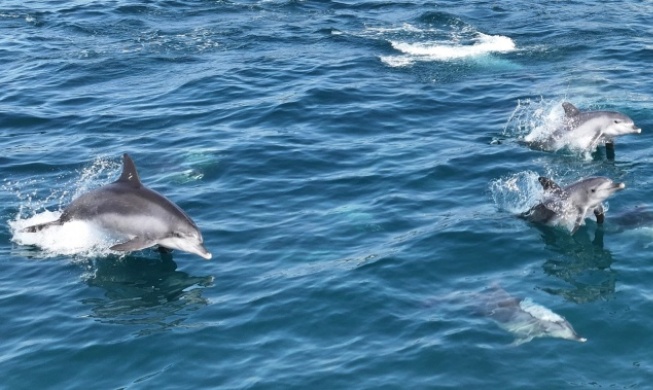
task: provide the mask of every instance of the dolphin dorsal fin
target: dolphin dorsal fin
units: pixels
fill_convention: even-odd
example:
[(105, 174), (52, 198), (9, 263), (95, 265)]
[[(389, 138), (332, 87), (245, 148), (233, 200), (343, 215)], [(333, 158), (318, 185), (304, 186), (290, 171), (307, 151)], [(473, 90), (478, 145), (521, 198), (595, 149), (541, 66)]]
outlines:
[(574, 104), (567, 102), (561, 103), (566, 115), (569, 119), (580, 114), (580, 110), (573, 105)]
[(123, 170), (121, 175), (117, 182), (129, 184), (132, 186), (137, 188), (142, 186), (141, 182), (134, 163), (130, 156), (126, 152), (123, 156)]
[(563, 191), (562, 190), (562, 188), (550, 178), (543, 177), (539, 177), (538, 180), (545, 192), (554, 192), (554, 193)]

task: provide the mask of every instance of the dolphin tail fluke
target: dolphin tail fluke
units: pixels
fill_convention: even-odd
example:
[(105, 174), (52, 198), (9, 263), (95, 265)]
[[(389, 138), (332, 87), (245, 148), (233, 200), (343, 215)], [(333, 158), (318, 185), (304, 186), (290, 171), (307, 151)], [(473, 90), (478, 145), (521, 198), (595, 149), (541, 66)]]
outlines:
[(141, 250), (155, 245), (156, 243), (155, 241), (149, 240), (140, 237), (136, 237), (124, 243), (114, 245), (109, 249), (116, 251), (125, 251), (125, 252)]
[(45, 223), (29, 226), (23, 229), (22, 228), (22, 232), (36, 233), (48, 227), (53, 226), (57, 226), (62, 225), (62, 223), (64, 223), (59, 220), (55, 220), (57, 221), (53, 221)]

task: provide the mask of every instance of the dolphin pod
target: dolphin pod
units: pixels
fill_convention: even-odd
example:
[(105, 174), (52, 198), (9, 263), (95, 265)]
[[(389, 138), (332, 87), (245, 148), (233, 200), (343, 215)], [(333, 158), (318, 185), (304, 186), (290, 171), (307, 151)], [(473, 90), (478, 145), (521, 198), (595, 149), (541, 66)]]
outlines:
[(179, 250), (195, 254), (207, 259), (212, 257), (211, 253), (204, 247), (202, 234), (189, 216), (174, 203), (162, 195), (144, 186), (141, 182), (134, 163), (128, 154), (124, 154), (122, 174), (117, 181), (81, 195), (65, 208), (59, 219), (46, 223), (29, 226), (23, 230), (27, 232), (35, 232), (75, 220), (87, 221), (124, 240), (120, 243), (112, 246), (111, 250), (126, 252), (136, 251), (157, 245), (162, 248)]
[[(83, 194), (66, 207), (58, 220), (27, 227), (24, 231), (35, 232), (76, 220), (87, 221), (123, 238), (122, 242), (111, 246), (111, 250), (127, 252), (136, 251), (157, 245), (162, 248), (182, 250), (209, 259), (213, 256), (204, 246), (201, 232), (189, 216), (174, 203), (162, 195), (144, 186), (141, 182), (134, 163), (128, 155), (123, 154), (123, 171), (117, 181)], [(551, 226), (566, 226), (573, 235), (591, 214), (595, 214), (598, 224), (603, 223), (605, 210), (602, 202), (615, 193), (625, 188), (625, 183), (616, 183), (607, 177), (589, 177), (563, 187), (549, 178), (542, 177), (538, 179), (544, 192), (543, 200), (521, 216), (531, 221)], [(515, 346), (539, 337), (551, 337), (586, 342), (585, 338), (578, 335), (571, 325), (565, 318), (530, 300), (516, 298), (496, 286), (485, 300), (485, 313), (501, 327), (515, 335)], [(630, 118), (620, 113), (607, 111), (582, 112), (570, 103), (563, 103), (565, 114), (565, 125), (546, 138), (531, 146), (554, 151), (568, 145), (576, 148), (593, 151), (601, 144), (613, 149), (615, 137), (642, 132)]]
[[(584, 223), (590, 212), (594, 213), (598, 224), (602, 224), (604, 220), (604, 207), (602, 202), (616, 192), (625, 188), (625, 183), (614, 183), (611, 179), (603, 177), (595, 177), (585, 178), (563, 188), (547, 177), (539, 177), (539, 181), (544, 191), (543, 200), (520, 216), (532, 222), (553, 226), (559, 226), (566, 227), (573, 235)], [(570, 102), (561, 103), (565, 113), (563, 125), (543, 139), (526, 141), (530, 146), (539, 149), (550, 151), (556, 151), (566, 147), (587, 152), (594, 152), (599, 145), (605, 145), (609, 158), (614, 157), (614, 146), (615, 138), (624, 135), (641, 133), (641, 128), (637, 127), (631, 118), (621, 113), (612, 111), (590, 111), (582, 112)]]
[[(627, 186), (623, 183), (618, 183), (606, 177), (585, 177), (563, 187), (550, 178), (542, 177), (537, 178), (543, 190), (542, 200), (520, 216), (531, 222), (554, 227), (558, 226), (568, 229), (573, 236), (588, 217), (595, 216), (597, 224), (603, 224), (606, 210), (603, 202)], [(643, 130), (636, 126), (631, 118), (621, 113), (612, 111), (589, 111), (583, 112), (569, 102), (562, 103), (565, 115), (561, 126), (542, 138), (524, 139), (531, 148), (554, 152), (564, 148), (586, 152), (594, 152), (600, 145), (605, 145), (608, 158), (614, 158), (614, 146), (615, 138), (629, 134), (639, 134)], [(516, 338), (513, 345), (517, 345), (530, 341), (536, 337), (553, 337), (585, 342), (585, 338), (579, 336), (567, 320), (546, 308), (534, 303), (529, 299), (519, 299), (511, 296), (502, 289), (495, 286), (485, 298), (485, 314), (504, 329), (514, 334)]]

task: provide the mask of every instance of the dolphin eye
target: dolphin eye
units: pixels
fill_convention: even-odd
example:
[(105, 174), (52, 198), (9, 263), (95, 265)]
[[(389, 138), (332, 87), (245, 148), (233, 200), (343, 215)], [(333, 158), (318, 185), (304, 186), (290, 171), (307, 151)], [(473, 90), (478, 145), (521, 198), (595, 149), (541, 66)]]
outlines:
[(596, 189), (591, 189), (591, 192), (594, 193), (596, 192)]
[(616, 119), (614, 121), (615, 124), (619, 124), (620, 122), (620, 120)]

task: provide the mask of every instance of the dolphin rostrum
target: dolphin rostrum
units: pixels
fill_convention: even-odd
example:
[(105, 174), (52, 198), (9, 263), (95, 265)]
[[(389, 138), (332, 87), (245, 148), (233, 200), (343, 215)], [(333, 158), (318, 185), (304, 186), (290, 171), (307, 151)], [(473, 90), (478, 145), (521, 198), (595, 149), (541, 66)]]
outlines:
[(128, 155), (124, 153), (122, 174), (117, 181), (81, 195), (65, 208), (58, 220), (46, 223), (30, 226), (23, 230), (27, 232), (36, 232), (48, 227), (76, 220), (88, 221), (126, 241), (112, 246), (110, 250), (121, 251), (136, 251), (156, 245), (170, 249), (177, 249), (198, 255), (209, 260), (212, 256), (203, 245), (203, 237), (197, 226), (185, 212), (175, 204), (162, 195), (144, 186), (141, 182), (134, 163)]
[(625, 188), (625, 183), (616, 183), (606, 177), (592, 177), (581, 180), (566, 187), (561, 187), (549, 178), (539, 177), (539, 181), (544, 190), (544, 199), (521, 216), (533, 222), (546, 224), (551, 226), (560, 225), (570, 228), (573, 235), (583, 223), (588, 213), (593, 212), (599, 224), (604, 222), (604, 208), (602, 202), (614, 193)]
[(590, 111), (582, 112), (572, 104), (568, 102), (561, 103), (565, 113), (563, 126), (559, 128), (543, 139), (529, 142), (531, 146), (544, 150), (555, 151), (567, 147), (571, 149), (592, 152), (601, 144), (605, 144), (609, 153), (614, 151), (614, 138), (623, 135), (641, 133), (641, 128), (637, 127), (632, 119), (622, 113), (610, 111)]
[(512, 345), (518, 345), (539, 337), (551, 337), (584, 342), (588, 339), (579, 336), (568, 321), (563, 317), (540, 305), (535, 303), (529, 298), (521, 299), (513, 297), (500, 287), (493, 285), (491, 293), (484, 297), (484, 311), (487, 316), (492, 319), (502, 328), (514, 334), (516, 338)]

